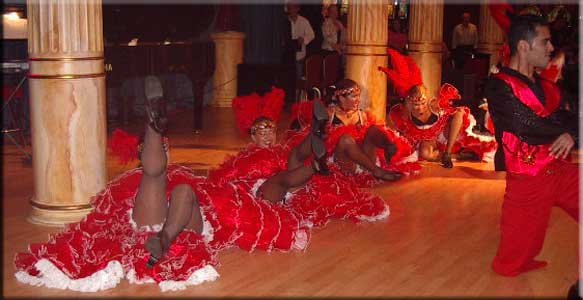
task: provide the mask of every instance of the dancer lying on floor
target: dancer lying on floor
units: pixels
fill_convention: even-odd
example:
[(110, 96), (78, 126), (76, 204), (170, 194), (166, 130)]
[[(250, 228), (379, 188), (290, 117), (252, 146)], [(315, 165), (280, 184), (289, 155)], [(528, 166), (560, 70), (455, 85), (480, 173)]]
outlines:
[[(419, 170), (419, 165), (415, 163), (408, 163), (412, 149), (407, 140), (398, 136), (395, 132), (381, 125), (377, 125), (372, 116), (359, 108), (360, 102), (360, 87), (353, 81), (349, 79), (343, 79), (329, 89), (326, 101), (329, 105), (327, 109), (329, 122), (324, 128), (320, 128), (315, 131), (327, 131), (327, 137), (325, 141), (327, 148), (327, 153), (331, 154), (332, 168), (337, 169), (346, 175), (359, 177), (356, 181), (363, 185), (370, 186), (382, 180), (387, 181), (394, 181), (401, 178), (403, 172), (408, 173)], [(301, 120), (311, 113), (309, 106), (312, 101), (295, 105), (292, 109), (292, 117)], [(309, 150), (307, 143), (299, 143), (289, 161), (299, 161)], [(291, 145), (297, 143), (297, 139), (305, 134), (305, 130), (297, 134), (292, 134), (290, 141)], [(305, 123), (299, 120), (300, 124)]]
[[(310, 228), (302, 221), (304, 217), (284, 206), (275, 205), (256, 197), (236, 184), (219, 184), (202, 177), (193, 175), (190, 169), (175, 165), (166, 166), (167, 157), (161, 133), (164, 128), (164, 120), (152, 106), (159, 101), (162, 94), (159, 82), (148, 77), (146, 82), (149, 123), (146, 127), (143, 149), (141, 153), (142, 167), (126, 172), (109, 183), (106, 188), (92, 199), (93, 211), (81, 222), (69, 225), (61, 232), (50, 237), (48, 242), (30, 245), (27, 252), (17, 253), (14, 260), (17, 280), (34, 285), (89, 292), (113, 288), (125, 277), (132, 283), (158, 282), (162, 290), (176, 290), (218, 278), (218, 274), (213, 267), (217, 265), (216, 255), (220, 249), (237, 246), (250, 251), (254, 249), (276, 250), (306, 249)], [(135, 141), (133, 149), (137, 149), (137, 138), (131, 138)], [(388, 212), (383, 205), (385, 216)], [(368, 207), (360, 210), (370, 211)]]
[(405, 56), (394, 50), (388, 49), (393, 69), (380, 67), (388, 76), (393, 83), (399, 95), (405, 99), (404, 104), (398, 104), (391, 109), (388, 120), (389, 126), (397, 130), (412, 143), (417, 150), (420, 158), (430, 161), (441, 161), (443, 168), (453, 168), (452, 154), (456, 153), (460, 159), (468, 159), (475, 158), (483, 160), (492, 160), (496, 147), (496, 143), (493, 137), (475, 134), (472, 130), (477, 123), (467, 107), (455, 107), (451, 106), (451, 100), (460, 99), (457, 89), (451, 85), (445, 83), (440, 89), (438, 99), (431, 99), (426, 88), (423, 84), (420, 70), (412, 58)]
[[(156, 104), (162, 100), (162, 91), (160, 83), (155, 77), (147, 77), (146, 82), (147, 110), (148, 120), (140, 155), (142, 167), (126, 172), (109, 183), (104, 190), (92, 199), (93, 211), (81, 222), (67, 226), (64, 231), (51, 237), (47, 243), (31, 244), (27, 252), (18, 253), (15, 258), (16, 276), (19, 281), (34, 285), (81, 291), (96, 291), (115, 287), (124, 276), (132, 283), (158, 282), (162, 290), (173, 290), (215, 279), (219, 276), (213, 267), (216, 263), (216, 254), (220, 249), (235, 246), (250, 250), (257, 248), (283, 250), (306, 249), (310, 228), (301, 224), (294, 213), (285, 208), (256, 198), (233, 184), (215, 184), (202, 177), (194, 175), (190, 169), (175, 165), (167, 166), (168, 161), (162, 136), (166, 122)], [(137, 137), (129, 137), (130, 148), (137, 149)]]
[[(283, 90), (274, 88), (262, 97), (257, 94), (237, 97), (233, 101), (233, 107), (239, 128), (242, 134), (249, 134), (254, 143), (246, 149), (231, 157), (209, 173), (209, 180), (221, 183), (235, 182), (240, 186), (246, 186), (252, 193), (272, 201), (287, 199), (285, 205), (295, 212), (300, 219), (315, 226), (326, 224), (330, 218), (341, 218), (355, 221), (380, 219), (387, 216), (388, 209), (381, 198), (372, 196), (353, 183), (351, 178), (335, 172), (330, 174), (327, 169), (325, 159), (326, 147), (321, 138), (324, 134), (323, 128), (327, 124), (328, 116), (326, 109), (320, 101), (310, 102), (311, 106), (308, 119), (312, 124), (312, 130), (299, 137), (300, 143), (276, 143), (277, 123), (283, 104)], [(322, 173), (329, 176), (322, 176), (317, 173)], [(300, 151), (299, 147), (303, 147), (304, 151)]]

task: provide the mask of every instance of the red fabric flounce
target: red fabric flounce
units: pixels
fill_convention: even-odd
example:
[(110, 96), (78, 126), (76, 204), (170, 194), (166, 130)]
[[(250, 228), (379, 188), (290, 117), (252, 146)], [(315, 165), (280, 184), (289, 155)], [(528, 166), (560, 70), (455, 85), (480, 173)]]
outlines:
[(119, 159), (120, 163), (125, 165), (134, 160), (138, 158), (138, 151), (139, 137), (128, 133), (118, 128), (113, 131), (111, 138), (108, 141), (107, 145), (109, 150), (113, 155)]
[(438, 138), (443, 134), (449, 120), (454, 113), (459, 109), (463, 112), (463, 116), (462, 127), (456, 141), (453, 146), (452, 153), (456, 153), (463, 148), (471, 151), (477, 154), (484, 159), (484, 155), (495, 151), (497, 146), (495, 140), (491, 137), (479, 136), (472, 133), (472, 127), (476, 123), (470, 113), (469, 108), (465, 107), (453, 107), (443, 110), (436, 123), (423, 127), (419, 127), (414, 124), (410, 118), (404, 117), (402, 104), (398, 104), (392, 108), (389, 117), (398, 130), (409, 140), (411, 144), (417, 147), (420, 142), (424, 140), (436, 140), (440, 151), (444, 151), (446, 146), (446, 141)]
[[(371, 124), (363, 126), (355, 125), (330, 126), (328, 132), (328, 137), (325, 142), (327, 147), (328, 153), (332, 154), (342, 135), (348, 135), (354, 138), (357, 143), (362, 143), (369, 127), (373, 126), (377, 126), (384, 132), (388, 139), (394, 143), (397, 147), (397, 153), (392, 157), (391, 162), (396, 163), (413, 153), (414, 150), (409, 142), (404, 138), (395, 134), (391, 129), (376, 125)], [(379, 149), (379, 158), (383, 158), (380, 160), (384, 160), (384, 150)]]
[(233, 156), (228, 156), (222, 164), (215, 169), (210, 170), (209, 174), (209, 178), (212, 182), (219, 183), (227, 183), (236, 180), (254, 180), (266, 178), (282, 170), (286, 169), (287, 165), (287, 160), (290, 152), (289, 147), (282, 145), (277, 145), (267, 148), (261, 148), (253, 145)]
[(359, 189), (350, 178), (337, 173), (327, 177), (316, 175), (303, 187), (293, 193), (287, 204), (273, 204), (252, 194), (259, 177), (268, 177), (285, 168), (284, 151), (287, 147), (267, 149), (251, 148), (233, 157), (222, 165), (223, 169), (214, 170), (211, 175), (212, 179), (196, 176), (186, 167), (170, 165), (167, 171), (167, 199), (178, 184), (189, 184), (197, 197), (205, 222), (205, 232), (201, 234), (187, 230), (180, 233), (164, 258), (152, 269), (145, 267), (150, 254), (144, 248), (145, 240), (155, 232), (135, 228), (131, 219), (131, 213), (142, 174), (142, 169), (134, 169), (126, 172), (107, 184), (106, 188), (91, 200), (93, 211), (82, 221), (66, 227), (64, 231), (50, 237), (47, 243), (31, 244), (29, 251), (16, 254), (14, 262), (17, 271), (21, 271), (31, 276), (41, 278), (39, 271), (35, 266), (41, 259), (46, 259), (72, 280), (86, 278), (105, 268), (112, 261), (120, 262), (125, 276), (139, 282), (151, 280), (158, 282), (185, 281), (204, 266), (217, 266), (216, 254), (219, 250), (234, 246), (249, 251), (257, 249), (287, 251), (293, 248), (305, 249), (309, 238), (309, 225), (323, 226), (332, 218), (348, 219), (356, 222), (366, 220), (373, 221), (388, 216), (388, 209), (381, 199)]
[(267, 249), (290, 250), (295, 241), (296, 233), (302, 229), (293, 213), (284, 211), (260, 199), (256, 199), (236, 185), (229, 184), (219, 185), (209, 182), (205, 178), (193, 175), (191, 170), (182, 166), (170, 165), (167, 172), (167, 197), (177, 184), (188, 184), (193, 188), (206, 221), (212, 225), (212, 241), (206, 242), (203, 236), (192, 231), (186, 230), (179, 234), (166, 256), (152, 269), (145, 267), (150, 254), (144, 248), (145, 240), (153, 233), (149, 231), (137, 230), (132, 226), (131, 211), (141, 177), (141, 169), (130, 170), (109, 183), (104, 190), (92, 199), (93, 210), (83, 221), (67, 226), (63, 232), (51, 236), (46, 243), (30, 244), (29, 251), (16, 254), (14, 261), (17, 271), (23, 271), (32, 276), (39, 276), (39, 272), (34, 265), (41, 259), (47, 259), (72, 280), (87, 277), (106, 267), (109, 262), (118, 261), (122, 263), (124, 273), (133, 272), (134, 280), (141, 281), (152, 279), (158, 282), (173, 280), (182, 281), (187, 279), (197, 270), (208, 265), (217, 266), (216, 255), (218, 250), (236, 245), (246, 250), (252, 250), (256, 247)]
[[(307, 184), (292, 193), (285, 206), (271, 205), (278, 212), (273, 216), (272, 212), (264, 213), (261, 220), (276, 219), (292, 222), (291, 226), (300, 226), (293, 222), (293, 218), (281, 218), (282, 215), (291, 214), (300, 220), (302, 224), (310, 223), (316, 226), (324, 225), (332, 218), (350, 219), (354, 221), (377, 217), (385, 212), (385, 205), (381, 199), (361, 190), (353, 181), (351, 177), (347, 177), (338, 172), (334, 172), (331, 176), (322, 176), (317, 174), (311, 177)], [(250, 191), (259, 179), (266, 179), (278, 172), (285, 169), (287, 162), (282, 160), (283, 156), (287, 158), (289, 151), (285, 152), (280, 149), (291, 149), (291, 144), (298, 145), (309, 132), (307, 129), (300, 132), (290, 133), (290, 138), (286, 146), (274, 147), (270, 149), (259, 149), (254, 147), (241, 152), (224, 163), (217, 169), (211, 172), (210, 177), (212, 181), (225, 181), (225, 177), (241, 191)], [(257, 241), (254, 236), (248, 235), (239, 240), (242, 248), (247, 249), (256, 247), (262, 249), (268, 245), (268, 240), (261, 238)], [(287, 245), (292, 237), (280, 233), (276, 243)], [(272, 174), (266, 166), (280, 166), (282, 169), (271, 168)], [(256, 173), (247, 170), (265, 170)], [(234, 170), (240, 167), (242, 171)]]
[[(420, 170), (421, 166), (417, 163), (415, 158), (411, 161), (410, 156), (414, 154), (415, 150), (410, 142), (406, 139), (398, 135), (391, 130), (380, 125), (379, 127), (397, 147), (397, 152), (391, 159), (391, 164), (386, 164), (383, 149), (377, 149), (377, 157), (381, 168), (402, 172), (406, 175), (414, 174)], [(354, 125), (328, 126), (327, 132), (327, 137), (325, 141), (328, 155), (333, 155), (336, 146), (342, 136), (346, 134), (352, 137), (358, 143), (363, 141), (367, 129), (371, 126), (378, 126), (378, 125), (371, 124), (366, 126)], [(371, 173), (367, 171), (356, 174), (348, 174), (335, 164), (330, 165), (331, 170), (348, 177), (348, 179), (358, 187), (371, 187), (381, 183), (382, 181), (373, 177)], [(286, 141), (289, 148), (297, 146), (309, 133), (309, 127), (299, 131), (288, 131)]]
[(305, 187), (293, 193), (293, 197), (289, 204), (290, 209), (295, 212), (297, 216), (305, 222), (309, 222), (316, 226), (322, 226), (329, 222), (330, 218), (346, 219), (355, 222), (385, 218), (388, 214), (388, 208), (380, 197), (374, 196), (368, 192), (360, 189), (349, 177), (343, 175), (339, 172), (334, 172), (328, 176), (315, 175)]
[(441, 109), (447, 109), (451, 107), (452, 105), (452, 101), (459, 100), (461, 99), (461, 95), (459, 93), (458, 89), (453, 86), (453, 85), (446, 83), (441, 86), (441, 87), (439, 91), (438, 98), (438, 104)]
[(502, 2), (498, 2), (496, 3), (488, 4), (488, 7), (493, 18), (503, 31), (507, 34), (509, 31), (511, 23), (509, 13), (514, 13), (513, 6), (508, 3)]

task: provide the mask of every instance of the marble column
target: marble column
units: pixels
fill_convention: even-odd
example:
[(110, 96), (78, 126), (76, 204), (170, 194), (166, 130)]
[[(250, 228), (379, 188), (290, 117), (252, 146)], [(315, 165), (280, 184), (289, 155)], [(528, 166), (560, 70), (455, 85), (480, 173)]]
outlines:
[(443, 19), (443, 0), (411, 0), (410, 10), (408, 39), (409, 41), (409, 54), (416, 62), (420, 69), (425, 86), (428, 88), (430, 95), (436, 96), (439, 90), (441, 84), (442, 58), (442, 41)]
[(348, 9), (346, 60), (346, 77), (355, 81), (361, 86), (361, 107), (372, 112), (377, 120), (384, 121), (386, 117), (387, 85), (387, 78), (385, 74), (378, 70), (378, 66), (387, 66), (388, 60), (387, 54), (388, 38), (388, 0), (351, 0)]
[(210, 34), (215, 44), (215, 71), (213, 77), (213, 106), (222, 107), (231, 107), (231, 102), (237, 93), (237, 65), (243, 63), (243, 41), (245, 37), (244, 33), (233, 31), (228, 31)]
[(480, 8), (480, 17), (478, 29), (478, 43), (477, 50), (478, 52), (490, 54), (490, 66), (494, 65), (498, 63), (499, 55), (499, 51), (505, 40), (505, 34), (492, 16), (488, 4), (489, 1), (482, 0)]
[(103, 36), (102, 25), (102, 0), (82, 0), (70, 1), (66, 0), (44, 1), (28, 1), (28, 48), (30, 67), (29, 79), (34, 183), (34, 194), (31, 200), (32, 209), (28, 221), (39, 224), (56, 226), (81, 220), (91, 209), (90, 198), (105, 187), (106, 179), (106, 116)]

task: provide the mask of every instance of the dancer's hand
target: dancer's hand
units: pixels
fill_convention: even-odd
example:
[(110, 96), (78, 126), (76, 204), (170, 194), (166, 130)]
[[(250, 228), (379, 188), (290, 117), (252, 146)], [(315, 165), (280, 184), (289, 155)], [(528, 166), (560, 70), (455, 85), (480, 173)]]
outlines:
[(569, 154), (571, 150), (575, 143), (574, 140), (569, 133), (563, 133), (557, 138), (549, 148), (550, 152), (551, 155), (558, 159), (559, 158), (565, 159)]

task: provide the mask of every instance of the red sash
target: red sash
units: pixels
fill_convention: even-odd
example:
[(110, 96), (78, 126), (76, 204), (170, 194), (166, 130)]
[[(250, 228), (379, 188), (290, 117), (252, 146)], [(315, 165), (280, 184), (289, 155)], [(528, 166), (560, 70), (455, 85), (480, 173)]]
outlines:
[[(550, 154), (549, 148), (551, 144), (541, 145), (530, 145), (522, 141), (515, 135), (509, 132), (503, 132), (502, 141), (504, 149), (507, 170), (510, 172), (531, 175), (535, 175), (554, 159)], [(494, 76), (504, 81), (511, 87), (516, 98), (535, 112), (539, 117), (547, 117), (558, 108), (560, 101), (560, 91), (554, 83), (544, 79), (540, 79), (541, 84), (545, 97), (545, 105), (542, 104), (528, 85), (518, 78), (514, 76), (500, 72)]]
[(515, 96), (523, 103), (533, 110), (538, 115), (542, 117), (546, 117), (556, 110), (560, 103), (561, 94), (559, 88), (552, 82), (541, 78), (540, 81), (545, 97), (545, 105), (542, 104), (528, 85), (518, 78), (514, 76), (500, 72), (494, 75), (494, 76), (506, 82), (512, 89)]

